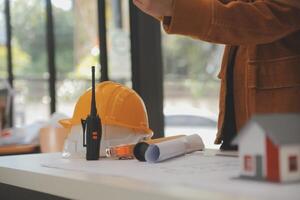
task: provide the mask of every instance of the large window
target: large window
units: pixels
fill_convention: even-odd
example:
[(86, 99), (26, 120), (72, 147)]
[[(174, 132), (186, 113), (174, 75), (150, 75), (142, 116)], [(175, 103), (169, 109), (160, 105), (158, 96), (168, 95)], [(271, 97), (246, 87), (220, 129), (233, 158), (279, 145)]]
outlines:
[[(97, 66), (96, 77), (99, 77), (100, 66), (99, 61), (100, 47), (99, 49), (97, 2), (96, 0), (84, 1), (86, 0), (52, 0), (53, 7), (54, 25), (56, 44), (56, 53), (57, 85), (57, 101), (58, 111), (70, 115), (72, 114), (76, 101), (83, 91), (90, 87), (90, 66), (93, 65)], [(108, 73), (110, 80), (116, 81), (131, 86), (131, 80), (130, 42), (129, 37), (129, 8), (128, 1), (115, 0), (111, 1), (106, 1), (106, 17), (107, 25), (106, 27), (107, 37), (108, 64), (109, 68)]]
[(12, 0), (10, 1), (12, 36), (12, 57), (14, 80), (15, 97), (14, 100), (14, 120), (16, 125), (23, 125), (26, 123), (30, 123), (37, 120), (47, 119), (49, 116), (48, 74), (47, 65), (46, 36), (46, 29), (45, 31), (46, 24), (45, 1), (37, 0)]
[(219, 70), (223, 47), (180, 36), (169, 35), (163, 34), (164, 88), (164, 95), (165, 131), (166, 136), (181, 134), (199, 134), (204, 140), (207, 147), (212, 148), (217, 148), (213, 144), (217, 129), (218, 100), (220, 84), (216, 74)]
[(106, 0), (107, 6), (106, 12), (107, 18), (107, 31), (108, 53), (109, 77), (110, 79), (127, 85), (127, 86), (131, 86), (131, 65), (130, 42), (130, 36), (129, 13), (129, 1), (117, 0)]
[[(161, 34), (159, 23), (152, 18), (140, 12), (130, 1), (114, 0), (9, 0), (0, 0), (0, 76), (1, 80), (13, 79), (15, 93), (14, 104), (14, 117), (15, 125), (23, 125), (38, 120), (47, 119), (52, 111), (56, 111), (71, 115), (75, 104), (80, 95), (90, 86), (90, 65), (97, 66), (96, 76), (122, 83), (135, 89), (145, 101), (148, 111), (151, 128), (155, 131), (155, 137), (163, 136), (163, 125), (162, 104), (164, 103), (165, 123), (165, 135), (188, 134), (198, 133), (203, 137), (207, 146), (212, 148), (216, 130), (218, 106), (219, 80), (215, 77), (219, 69), (222, 51), (223, 47), (202, 42), (185, 37)], [(6, 19), (10, 19), (12, 51), (12, 63), (13, 75), (9, 73), (7, 50)], [(10, 4), (10, 14), (4, 14), (5, 2)], [(100, 75), (100, 62), (105, 72)], [(164, 89), (164, 102), (162, 101), (163, 85)], [(162, 75), (162, 59), (164, 64)]]
[(6, 36), (5, 19), (4, 11), (5, 7), (4, 4), (4, 0), (0, 0), (0, 81), (7, 79), (7, 57), (6, 40)]
[[(10, 16), (4, 16), (5, 4), (5, 0), (0, 0), (0, 61), (0, 76), (1, 80), (8, 80), (7, 52), (6, 41), (5, 17), (9, 17), (11, 21), (10, 25), (12, 32), (12, 59), (15, 95), (14, 102), (14, 125), (20, 126), (38, 120), (48, 119), (50, 112), (51, 94), (51, 86), (49, 86), (49, 82), (53, 74), (49, 74), (49, 50), (48, 45), (49, 39), (47, 33), (50, 25), (47, 16), (51, 11), (52, 19), (52, 28), (54, 35), (54, 65), (56, 74), (54, 74), (55, 88), (55, 101), (56, 111), (71, 116), (76, 102), (80, 95), (91, 85), (90, 66), (93, 65), (97, 67), (96, 73), (96, 77), (100, 77), (100, 42), (107, 42), (108, 62), (108, 77), (112, 80), (131, 86), (131, 65), (130, 42), (129, 7), (129, 2), (120, 0), (110, 0), (104, 1), (92, 0), (88, 1), (82, 0), (30, 0), (26, 1), (20, 0), (14, 0), (8, 1), (10, 6)], [(100, 3), (105, 4), (106, 24), (99, 24)], [(106, 30), (107, 40), (99, 41), (99, 27)], [(51, 6), (52, 10), (50, 11), (47, 2), (51, 2)]]
[(97, 78), (99, 75), (99, 51), (98, 42), (97, 9), (97, 0), (91, 0), (87, 1), (81, 0), (53, 0), (52, 3), (54, 23), (55, 47), (55, 56), (57, 76), (56, 87), (57, 111), (70, 116), (72, 113), (76, 102), (80, 95), (91, 85), (90, 80), (90, 66), (93, 65), (97, 67), (96, 74)]

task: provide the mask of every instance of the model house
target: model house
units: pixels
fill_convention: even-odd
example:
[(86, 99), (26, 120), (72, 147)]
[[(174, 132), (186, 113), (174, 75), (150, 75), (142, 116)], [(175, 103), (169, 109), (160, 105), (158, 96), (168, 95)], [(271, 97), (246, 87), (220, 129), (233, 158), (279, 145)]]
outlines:
[(240, 132), (233, 142), (235, 144), (239, 144), (240, 173), (241, 177), (253, 178), (254, 179), (263, 179), (274, 182), (283, 182), (296, 181), (300, 180), (300, 115), (294, 114), (275, 114), (271, 115), (259, 115), (252, 118)]

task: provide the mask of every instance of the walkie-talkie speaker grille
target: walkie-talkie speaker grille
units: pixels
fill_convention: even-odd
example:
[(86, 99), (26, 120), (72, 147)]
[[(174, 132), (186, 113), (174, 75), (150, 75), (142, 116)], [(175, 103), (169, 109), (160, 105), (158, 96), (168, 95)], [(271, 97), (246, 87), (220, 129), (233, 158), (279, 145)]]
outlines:
[[(96, 85), (96, 106), (101, 119), (103, 125), (114, 125), (129, 128), (141, 133), (152, 133), (152, 131), (149, 127), (147, 111), (143, 101), (139, 95), (133, 90), (127, 87), (120, 84), (109, 81), (105, 81)], [(85, 119), (90, 112), (91, 93), (92, 95), (91, 89), (89, 89), (78, 100), (73, 113), (73, 117), (70, 119), (61, 120), (60, 124), (66, 128), (70, 128), (81, 123), (81, 119)]]

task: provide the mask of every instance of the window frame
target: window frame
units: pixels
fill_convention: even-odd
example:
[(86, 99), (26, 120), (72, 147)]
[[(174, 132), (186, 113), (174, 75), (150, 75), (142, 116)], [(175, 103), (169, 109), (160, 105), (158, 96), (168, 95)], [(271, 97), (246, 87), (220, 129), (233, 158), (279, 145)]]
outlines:
[(153, 139), (154, 138), (164, 137), (164, 125), (163, 102), (163, 67), (162, 58), (161, 35), (161, 27), (158, 21), (140, 11), (131, 1), (130, 4), (130, 19), (131, 41), (132, 78), (133, 89), (143, 98), (147, 109), (150, 126), (154, 133)]
[(298, 156), (296, 155), (289, 155), (288, 160), (288, 168), (290, 173), (293, 173), (298, 171), (299, 170), (298, 161)]
[(245, 171), (248, 172), (253, 172), (254, 170), (253, 156), (249, 155), (244, 155), (244, 166), (243, 166)]
[[(13, 64), (12, 59), (13, 61), (12, 54), (12, 44), (11, 46), (12, 38), (11, 17), (10, 8), (10, 2), (9, 0), (5, 0), (4, 2), (5, 6), (4, 10), (5, 16), (6, 35), (6, 39), (7, 65), (8, 78), (8, 82), (13, 89), (14, 85), (14, 79), (13, 68)], [(9, 113), (9, 123), (8, 121), (9, 126), (13, 126), (13, 103), (10, 104)], [(11, 98), (11, 102), (13, 102), (13, 98)]]

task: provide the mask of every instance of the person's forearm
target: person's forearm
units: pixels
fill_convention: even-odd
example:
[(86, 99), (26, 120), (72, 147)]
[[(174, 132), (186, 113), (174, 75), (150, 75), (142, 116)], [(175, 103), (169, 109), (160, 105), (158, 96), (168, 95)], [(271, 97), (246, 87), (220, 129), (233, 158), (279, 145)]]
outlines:
[[(168, 16), (163, 21), (166, 32), (173, 34), (179, 34), (191, 36), (202, 40), (217, 43), (237, 45), (250, 44), (260, 44), (269, 43), (285, 36), (296, 30), (300, 29), (300, 10), (289, 6), (278, 3), (272, 0), (266, 1), (250, 1), (252, 2), (236, 1), (206, 0), (174, 0), (169, 4), (164, 4), (162, 7), (157, 5), (168, 0), (138, 0), (141, 1), (150, 1), (156, 5), (149, 6), (147, 11), (147, 6), (143, 8), (146, 13), (153, 15)], [(157, 11), (152, 10), (157, 7)], [(161, 11), (165, 9), (169, 11)]]
[(225, 1), (215, 0), (174, 0), (174, 7), (172, 20), (169, 26), (165, 26), (165, 30), (169, 33), (188, 35), (207, 41), (217, 43), (236, 45), (255, 44), (263, 44), (272, 42), (281, 38), (291, 33), (292, 32), (300, 29), (300, 10), (291, 7), (276, 3), (275, 1), (254, 1), (250, 2), (238, 1), (228, 1), (228, 3), (222, 3)]

